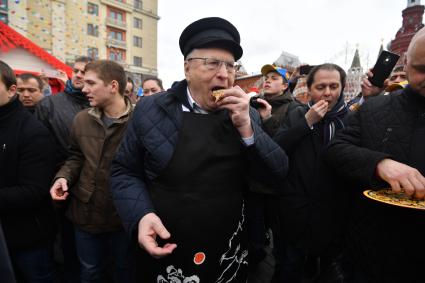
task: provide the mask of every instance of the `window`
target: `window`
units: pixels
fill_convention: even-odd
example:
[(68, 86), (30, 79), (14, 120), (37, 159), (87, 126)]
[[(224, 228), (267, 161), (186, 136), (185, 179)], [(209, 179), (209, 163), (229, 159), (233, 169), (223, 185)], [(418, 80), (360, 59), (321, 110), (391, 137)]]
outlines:
[(133, 39), (133, 44), (134, 46), (142, 48), (142, 38), (137, 36), (134, 36)]
[(4, 22), (4, 23), (8, 24), (8, 14), (7, 10), (8, 6), (7, 0), (0, 0), (0, 21)]
[(134, 56), (133, 59), (133, 63), (135, 66), (142, 67), (142, 57), (140, 57)]
[(117, 21), (124, 22), (124, 13), (122, 12), (117, 11), (113, 10), (111, 10), (109, 16), (111, 18)]
[(7, 10), (8, 4), (7, 2), (9, 1), (5, 0), (0, 0), (0, 10), (8, 11)]
[(142, 29), (142, 19), (138, 18), (134, 18), (133, 25), (134, 28)]
[(97, 9), (99, 9), (98, 5), (88, 2), (87, 5), (87, 13), (89, 14), (98, 16), (99, 10)]
[(109, 49), (109, 60), (121, 62), (125, 61), (125, 51), (117, 49)]
[(117, 40), (122, 41), (124, 41), (124, 36), (123, 32), (111, 30), (110, 32), (109, 30), (108, 38)]
[(87, 24), (87, 34), (92, 36), (96, 36), (96, 38), (99, 34), (98, 26), (93, 24)]
[(93, 47), (89, 47), (87, 52), (87, 56), (95, 60), (99, 59), (98, 58), (98, 48)]
[(8, 18), (7, 14), (4, 14), (0, 13), (0, 21), (4, 22), (4, 23), (8, 24)]
[(142, 9), (142, 0), (134, 0), (134, 8), (138, 9)]

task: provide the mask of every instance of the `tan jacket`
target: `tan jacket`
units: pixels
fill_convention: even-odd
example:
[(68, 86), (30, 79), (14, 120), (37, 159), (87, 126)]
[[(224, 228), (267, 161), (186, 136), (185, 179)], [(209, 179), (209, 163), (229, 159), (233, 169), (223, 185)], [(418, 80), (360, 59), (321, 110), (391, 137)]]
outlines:
[(67, 179), (70, 190), (70, 203), (67, 212), (67, 217), (81, 229), (91, 233), (99, 233), (115, 231), (123, 228), (116, 210), (113, 204), (112, 197), (109, 187), (110, 166), (113, 159), (126, 130), (127, 124), (132, 112), (133, 108), (130, 102), (126, 100), (127, 106), (125, 113), (114, 122), (110, 127), (106, 128), (101, 119), (102, 113), (97, 107), (87, 109), (80, 112), (75, 117), (71, 131), (70, 138), (70, 156), (57, 174), (55, 178), (63, 178)]

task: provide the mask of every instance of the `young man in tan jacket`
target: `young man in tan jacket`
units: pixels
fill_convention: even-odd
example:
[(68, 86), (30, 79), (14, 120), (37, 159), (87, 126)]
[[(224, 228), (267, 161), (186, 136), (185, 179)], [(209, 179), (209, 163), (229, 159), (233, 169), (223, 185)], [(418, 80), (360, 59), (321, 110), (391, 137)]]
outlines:
[(70, 198), (67, 216), (74, 225), (77, 251), (81, 268), (81, 282), (104, 282), (105, 278), (108, 254), (109, 253), (114, 261), (114, 268), (115, 282), (129, 282), (127, 260), (128, 254), (128, 243), (120, 220), (113, 204), (111, 194), (109, 190), (109, 175), (110, 165), (126, 129), (127, 123), (132, 111), (131, 103), (124, 95), (127, 80), (124, 70), (120, 65), (112, 61), (102, 60), (87, 64), (85, 70), (83, 91), (89, 100), (91, 108), (81, 111), (74, 119), (70, 137), (70, 156), (56, 175), (54, 183), (50, 191), (53, 201), (63, 201)]

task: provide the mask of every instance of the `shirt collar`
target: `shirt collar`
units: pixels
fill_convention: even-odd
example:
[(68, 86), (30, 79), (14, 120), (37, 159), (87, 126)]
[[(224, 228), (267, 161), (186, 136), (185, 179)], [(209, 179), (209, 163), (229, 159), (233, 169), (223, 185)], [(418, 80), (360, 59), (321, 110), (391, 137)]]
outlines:
[(189, 87), (187, 87), (187, 96), (189, 104), (191, 107), (191, 109), (189, 109), (183, 105), (182, 104), (183, 111), (190, 112), (188, 111), (192, 111), (196, 113), (204, 114), (208, 114), (208, 112), (203, 109), (202, 108), (199, 104), (196, 103), (192, 96), (190, 92)]

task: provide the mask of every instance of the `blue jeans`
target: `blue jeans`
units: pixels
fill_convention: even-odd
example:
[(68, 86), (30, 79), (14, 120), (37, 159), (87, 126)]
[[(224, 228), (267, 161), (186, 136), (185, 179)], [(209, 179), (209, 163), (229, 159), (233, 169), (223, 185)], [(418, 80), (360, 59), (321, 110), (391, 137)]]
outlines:
[(11, 251), (10, 256), (17, 274), (17, 278), (22, 278), (24, 282), (35, 283), (54, 283), (55, 271), (53, 260), (53, 255), (52, 248), (48, 245), (43, 245), (34, 248), (16, 251)]
[(107, 269), (111, 260), (113, 263), (113, 274), (114, 282), (130, 282), (131, 277), (128, 259), (129, 259), (129, 241), (124, 231), (124, 230), (113, 232), (95, 234), (86, 232), (75, 226), (75, 238), (77, 253), (80, 262), (81, 274), (81, 283), (96, 282), (105, 282), (106, 280)]

